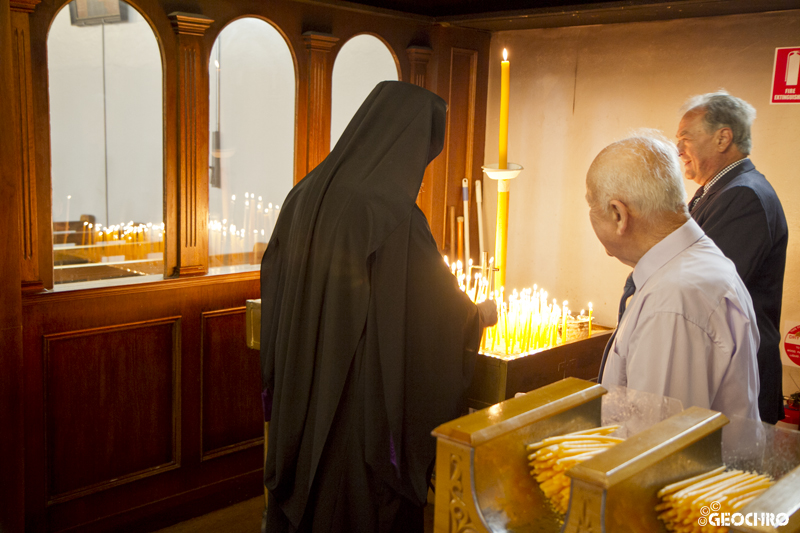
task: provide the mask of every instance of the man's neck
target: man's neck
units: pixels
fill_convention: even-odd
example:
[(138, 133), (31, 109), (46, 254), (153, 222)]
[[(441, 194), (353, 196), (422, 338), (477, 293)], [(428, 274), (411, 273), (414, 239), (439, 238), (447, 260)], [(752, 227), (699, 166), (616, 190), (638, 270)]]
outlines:
[(719, 154), (719, 158), (715, 162), (714, 169), (705, 176), (702, 183), (697, 182), (701, 187), (705, 187), (708, 183), (724, 169), (730, 165), (746, 157), (747, 157), (736, 148), (732, 148), (723, 153)]
[(648, 251), (665, 238), (685, 224), (690, 218), (688, 214), (682, 213), (669, 213), (661, 215), (657, 220), (652, 222), (640, 221), (641, 226), (637, 229), (635, 238), (633, 242), (632, 252), (627, 261), (621, 261), (630, 266), (635, 267), (638, 262)]

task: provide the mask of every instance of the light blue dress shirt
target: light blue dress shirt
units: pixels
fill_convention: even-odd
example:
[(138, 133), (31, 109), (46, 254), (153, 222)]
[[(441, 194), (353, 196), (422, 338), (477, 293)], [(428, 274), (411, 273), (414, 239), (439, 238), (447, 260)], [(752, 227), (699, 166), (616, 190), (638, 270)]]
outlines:
[(738, 416), (759, 420), (758, 402), (759, 382), (756, 355), (760, 341), (751, 299), (733, 264), (704, 233), (694, 220), (690, 220), (650, 249), (638, 262), (632, 274), (636, 289), (623, 315), (602, 376), (603, 386), (617, 385), (679, 399), (684, 407), (697, 406), (722, 412), (729, 418)]

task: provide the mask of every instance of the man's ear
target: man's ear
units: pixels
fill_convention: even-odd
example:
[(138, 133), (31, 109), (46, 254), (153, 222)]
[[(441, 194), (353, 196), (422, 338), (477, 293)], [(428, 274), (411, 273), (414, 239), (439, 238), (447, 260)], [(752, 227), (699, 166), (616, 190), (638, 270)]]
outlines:
[(731, 128), (725, 127), (718, 129), (715, 135), (715, 139), (718, 151), (719, 153), (725, 152), (732, 143), (732, 138), (733, 136)]
[(616, 234), (620, 236), (624, 235), (628, 231), (630, 220), (630, 212), (625, 204), (618, 200), (611, 200), (609, 203), (612, 216), (616, 225)]

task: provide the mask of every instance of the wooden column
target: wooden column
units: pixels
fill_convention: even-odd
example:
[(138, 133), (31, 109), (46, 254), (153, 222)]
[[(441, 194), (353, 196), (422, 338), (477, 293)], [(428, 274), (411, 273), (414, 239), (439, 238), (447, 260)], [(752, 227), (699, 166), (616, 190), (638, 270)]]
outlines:
[[(19, 136), (19, 115), (14, 76), (0, 75), (0, 131), (4, 132), (0, 137), (0, 229), (0, 250), (4, 250), (0, 257), (0, 364), (0, 454), (0, 523), (0, 531), (11, 533), (22, 533), (24, 529), (24, 463), (23, 372), (20, 241), (19, 231), (20, 209), (19, 192), (23, 156)], [(8, 0), (0, 0), (0, 65), (13, 65), (15, 61), (12, 56), (17, 33), (13, 30), (11, 6)]]
[(409, 82), (427, 89), (427, 72), (428, 64), (432, 58), (433, 52), (431, 48), (419, 46), (411, 46), (406, 50), (411, 68), (410, 73), (410, 78)]
[(33, 12), (41, 0), (12, 0), (10, 4), (11, 14), (11, 76), (13, 88), (12, 100), (19, 111), (13, 115), (14, 124), (10, 131), (17, 136), (19, 153), (17, 163), (20, 167), (18, 192), (19, 212), (21, 284), (24, 291), (40, 291), (43, 287), (39, 266), (35, 160), (34, 119), (31, 59), (29, 14)]
[(332, 69), (328, 63), (330, 51), (340, 39), (328, 34), (309, 31), (303, 33), (303, 37), (308, 53), (307, 124), (307, 170), (311, 171), (315, 167), (327, 156), (330, 151), (331, 93), (331, 75)]
[[(200, 275), (207, 273), (208, 267), (208, 71), (205, 58), (202, 36), (214, 20), (202, 15), (175, 12), (168, 15), (177, 37), (177, 95), (176, 104), (177, 126), (177, 187), (166, 187), (167, 224), (175, 228), (176, 232), (168, 231), (165, 245), (177, 249), (177, 265), (165, 260), (165, 277)], [(174, 243), (168, 238), (174, 235)]]
[[(409, 82), (427, 89), (427, 68), (433, 54), (432, 49), (428, 47), (416, 46), (411, 46), (406, 50), (410, 65), (410, 77)], [(429, 165), (426, 169), (423, 180), (417, 199), (417, 204), (423, 212), (429, 221), (431, 217), (432, 203), (431, 193), (432, 185), (431, 185), (433, 166)]]

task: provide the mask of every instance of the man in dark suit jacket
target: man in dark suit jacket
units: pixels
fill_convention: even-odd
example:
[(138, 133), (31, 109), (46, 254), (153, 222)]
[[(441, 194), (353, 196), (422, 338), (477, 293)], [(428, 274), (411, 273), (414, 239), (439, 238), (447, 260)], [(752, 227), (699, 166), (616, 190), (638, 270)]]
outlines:
[(755, 117), (755, 109), (746, 102), (723, 91), (694, 97), (684, 106), (685, 112), (677, 130), (678, 148), (683, 167), (684, 176), (700, 185), (689, 205), (691, 215), (728, 258), (733, 261), (752, 298), (760, 337), (758, 364), (760, 377), (759, 410), (763, 421), (774, 423), (783, 418), (782, 365), (780, 358), (780, 317), (788, 235), (787, 224), (781, 204), (773, 188), (748, 158), (751, 148), (751, 124)]

